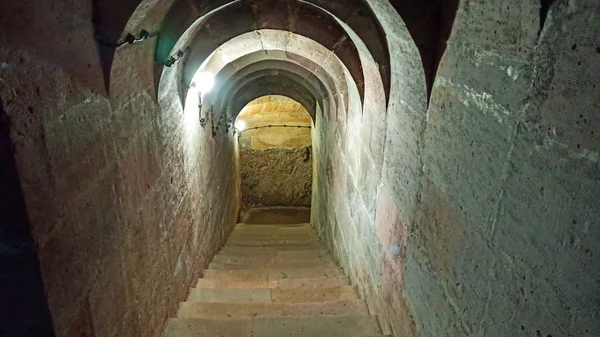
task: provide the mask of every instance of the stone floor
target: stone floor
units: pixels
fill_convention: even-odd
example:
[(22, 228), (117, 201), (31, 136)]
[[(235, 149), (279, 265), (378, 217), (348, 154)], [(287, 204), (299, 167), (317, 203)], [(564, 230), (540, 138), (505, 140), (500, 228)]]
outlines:
[(190, 291), (187, 301), (181, 303), (176, 318), (170, 319), (164, 333), (164, 337), (284, 337), (382, 337), (376, 318), (369, 315), (365, 302), (360, 299), (355, 289), (318, 240), (309, 224), (238, 224), (226, 244), (214, 258), (205, 274)]
[(283, 206), (279, 207), (262, 207), (243, 209), (240, 213), (240, 222), (250, 224), (280, 224), (278, 225), (291, 224), (306, 223), (310, 222), (311, 209), (307, 207), (288, 207)]

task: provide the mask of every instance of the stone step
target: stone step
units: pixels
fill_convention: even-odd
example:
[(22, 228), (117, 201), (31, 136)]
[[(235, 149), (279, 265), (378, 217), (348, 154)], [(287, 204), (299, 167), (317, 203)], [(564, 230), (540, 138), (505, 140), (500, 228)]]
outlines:
[(212, 263), (234, 264), (247, 265), (252, 265), (256, 264), (261, 265), (265, 265), (268, 263), (272, 263), (276, 262), (276, 255), (275, 253), (256, 256), (233, 255), (229, 255), (220, 253), (213, 258)]
[(263, 224), (243, 223), (238, 223), (235, 228), (246, 229), (260, 229), (271, 230), (276, 229), (274, 230), (301, 228), (310, 228), (312, 227), (310, 223), (306, 223), (280, 224)]
[(310, 224), (278, 225), (260, 225), (238, 224), (225, 245), (214, 258), (195, 288), (191, 289), (187, 301), (180, 304), (178, 318), (169, 320), (163, 337), (275, 337), (279, 336), (308, 337), (382, 337), (376, 318), (369, 315), (368, 308), (348, 279), (319, 241)]
[(292, 250), (295, 251), (302, 250), (306, 251), (315, 250), (324, 250), (324, 249), (320, 242), (314, 241), (316, 242), (296, 243), (264, 243), (240, 244), (227, 242), (223, 248), (225, 252), (233, 248), (240, 248), (245, 249), (249, 251), (256, 249), (258, 253), (264, 253), (271, 249), (271, 252), (282, 251), (288, 251)]
[(286, 251), (278, 251), (275, 253), (277, 262), (285, 262), (304, 261), (309, 260), (322, 259), (333, 260), (328, 252), (323, 250), (288, 250)]
[(237, 237), (231, 236), (227, 241), (226, 246), (271, 246), (276, 247), (284, 245), (286, 249), (290, 246), (312, 246), (319, 245), (319, 240), (315, 237), (297, 237), (299, 238), (283, 237), (279, 238), (275, 237), (270, 237), (260, 238), (254, 237), (250, 238), (246, 237)]
[(204, 318), (177, 318), (169, 320), (165, 332), (164, 337), (273, 337), (382, 337), (378, 324), (375, 317), (353, 316), (317, 316), (295, 317), (267, 317), (210, 319)]
[(294, 303), (309, 302), (320, 302), (350, 300), (358, 299), (358, 295), (354, 287), (347, 285), (343, 286), (306, 288), (289, 288), (285, 289), (271, 288), (249, 288), (245, 289), (241, 288), (196, 288), (191, 290), (187, 302), (193, 302), (218, 303), (259, 303), (282, 302)]
[(369, 312), (365, 301), (360, 299), (351, 299), (347, 300), (337, 301), (320, 302), (288, 303), (283, 303), (283, 316), (317, 316), (321, 315), (328, 316), (343, 316), (348, 315), (369, 316)]
[(283, 237), (287, 236), (292, 237), (305, 237), (309, 236), (311, 237), (316, 236), (315, 232), (309, 227), (280, 228), (266, 229), (259, 228), (259, 229), (251, 227), (240, 227), (238, 226), (232, 231), (231, 235), (234, 236), (245, 237), (243, 236), (254, 237)]
[(283, 289), (300, 288), (309, 288), (330, 287), (348, 285), (350, 284), (349, 279), (345, 276), (337, 276), (335, 277), (326, 277), (304, 278), (295, 278), (279, 279), (277, 282), (277, 288)]
[(287, 224), (283, 225), (275, 224), (259, 224), (243, 223), (239, 223), (235, 226), (234, 230), (245, 231), (257, 232), (288, 231), (292, 232), (297, 231), (311, 231), (312, 229), (311, 224), (307, 223)]
[(265, 270), (221, 270), (209, 269), (204, 271), (204, 279), (215, 279), (221, 281), (248, 281), (252, 282), (259, 281), (268, 281), (268, 272)]
[(294, 288), (306, 288), (329, 287), (349, 285), (349, 280), (345, 277), (325, 277), (327, 278), (289, 279), (284, 279), (269, 281), (256, 281), (209, 279), (204, 278), (197, 281), (196, 288), (231, 288), (242, 289), (273, 288), (287, 289)]
[(251, 318), (236, 319), (230, 318), (212, 318), (208, 319), (204, 318), (172, 318), (168, 320), (163, 337), (248, 337), (252, 336), (253, 323)]
[(235, 257), (247, 257), (251, 258), (255, 257), (274, 256), (279, 253), (288, 251), (292, 252), (321, 253), (328, 253), (320, 244), (316, 245), (310, 245), (300, 245), (276, 247), (268, 246), (263, 247), (257, 246), (230, 246), (226, 245), (219, 251), (219, 255)]
[(240, 213), (241, 222), (246, 223), (269, 224), (292, 224), (310, 222), (310, 215), (311, 211), (310, 208), (286, 207), (267, 207), (269, 208), (249, 209), (243, 209)]
[(331, 267), (327, 268), (305, 268), (287, 269), (268, 270), (267, 275), (268, 280), (295, 279), (318, 278), (327, 278), (332, 277), (336, 278), (345, 276), (343, 272), (339, 267)]
[(184, 318), (238, 318), (261, 317), (270, 317), (283, 316), (283, 303), (222, 303), (190, 302), (182, 302), (177, 313), (177, 317)]
[(353, 316), (308, 316), (306, 317), (278, 317), (274, 318), (264, 317), (253, 318), (251, 324), (251, 336), (256, 337), (272, 337), (276, 336), (297, 337), (383, 337), (375, 317)]
[(306, 251), (295, 251), (269, 252), (265, 252), (261, 254), (255, 255), (229, 254), (225, 252), (221, 252), (214, 257), (212, 262), (218, 263), (252, 265), (256, 264), (260, 265), (272, 263), (299, 263), (320, 261), (323, 262), (335, 262), (328, 253), (318, 250), (310, 250)]
[(301, 228), (293, 230), (274, 230), (266, 231), (248, 230), (235, 228), (232, 232), (230, 237), (245, 237), (268, 238), (283, 238), (288, 237), (293, 238), (312, 237), (316, 237), (316, 234), (310, 229)]
[(223, 303), (272, 303), (271, 290), (267, 288), (251, 289), (233, 289), (215, 288), (211, 289), (206, 288), (202, 289), (191, 289), (190, 293), (187, 300), (189, 302)]
[(217, 318), (221, 317), (234, 318), (257, 317), (296, 316), (312, 316), (325, 315), (329, 316), (346, 315), (356, 315), (367, 316), (369, 315), (367, 307), (363, 300), (355, 299), (348, 300), (325, 302), (291, 303), (215, 303), (193, 302), (185, 302), (181, 303), (177, 316), (181, 318)]
[(246, 289), (269, 288), (275, 288), (279, 286), (278, 281), (256, 281), (234, 280), (210, 279), (203, 278), (198, 280), (195, 288), (215, 288), (232, 289), (230, 288), (239, 289)]
[(347, 285), (345, 286), (340, 286), (321, 288), (305, 288), (271, 289), (271, 297), (273, 302), (301, 303), (304, 302), (325, 302), (360, 299), (354, 287)]
[(261, 262), (241, 264), (235, 263), (231, 263), (213, 262), (209, 265), (209, 269), (226, 270), (256, 269), (268, 269), (301, 268), (319, 268), (336, 267), (336, 264), (332, 261), (323, 261), (315, 260), (317, 261), (295, 262), (273, 262), (261, 263)]
[(232, 281), (270, 281), (284, 279), (294, 279), (317, 278), (340, 277), (344, 276), (343, 272), (340, 268), (334, 267), (328, 267), (326, 268), (311, 268), (259, 269), (223, 270), (211, 269), (205, 270), (204, 278), (209, 279), (216, 279)]

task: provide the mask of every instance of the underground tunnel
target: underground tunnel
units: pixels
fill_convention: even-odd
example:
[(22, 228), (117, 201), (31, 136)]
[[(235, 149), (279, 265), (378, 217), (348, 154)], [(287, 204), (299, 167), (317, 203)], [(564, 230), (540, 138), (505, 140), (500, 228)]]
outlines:
[(242, 202), (242, 209), (262, 207), (288, 207), (292, 206), (309, 208), (312, 194), (312, 179), (313, 167), (311, 151), (312, 145), (312, 120), (306, 109), (299, 103), (286, 97), (273, 95), (259, 98), (249, 103), (241, 111), (236, 119), (235, 127), (238, 134), (239, 158)]
[(394, 0), (26, 0), (0, 2), (0, 336), (114, 337), (295, 336), (415, 337), (474, 336), (600, 336), (600, 113), (600, 2), (593, 0), (524, 1)]

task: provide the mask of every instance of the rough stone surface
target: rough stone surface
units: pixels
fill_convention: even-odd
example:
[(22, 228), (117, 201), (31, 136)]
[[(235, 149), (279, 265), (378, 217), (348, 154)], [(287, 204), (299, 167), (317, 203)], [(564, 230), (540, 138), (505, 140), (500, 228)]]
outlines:
[[(297, 194), (290, 193), (292, 179), (281, 185), (279, 198), (309, 197), (312, 183), (312, 223), (380, 323), (384, 333), (399, 336), (600, 336), (598, 320), (599, 152), (600, 15), (597, 0), (545, 1), (460, 1), (450, 1), (310, 0), (306, 3), (269, 1), (106, 0), (47, 1), (28, 0), (0, 2), (0, 111), (3, 185), (2, 205), (24, 206), (24, 212), (0, 210), (11, 220), (0, 225), (0, 263), (2, 267), (23, 263), (21, 278), (29, 296), (18, 314), (32, 318), (14, 329), (48, 326), (50, 312), (55, 336), (157, 337), (191, 284), (229, 234), (238, 213), (240, 180), (234, 138), (222, 125), (238, 113), (226, 109), (241, 106), (261, 95), (276, 93), (297, 97), (314, 115), (313, 147), (315, 174)], [(226, 64), (216, 78), (228, 80), (214, 95), (228, 99), (217, 104), (215, 136), (198, 122), (197, 102), (183, 106), (182, 93), (200, 64), (211, 55)], [(207, 271), (207, 286), (215, 286), (211, 276), (278, 286), (309, 283), (303, 277), (344, 279), (339, 270), (307, 269), (292, 271)], [(252, 320), (209, 326), (187, 320), (182, 326), (198, 325), (211, 334), (251, 335)], [(161, 37), (114, 49), (98, 45), (95, 35), (111, 43), (143, 29), (159, 31)], [(272, 254), (272, 248), (238, 245), (224, 248), (229, 255)], [(176, 51), (170, 47), (194, 50), (171, 68), (159, 63)], [(316, 244), (298, 244), (284, 249), (321, 251)], [(289, 321), (264, 321), (264, 326), (277, 330)], [(219, 47), (228, 39), (235, 58)], [(271, 180), (257, 195), (273, 193)], [(253, 177), (273, 178), (255, 170)], [(303, 167), (299, 161), (284, 168)], [(216, 8), (214, 15), (197, 19)]]
[(4, 109), (5, 103), (0, 96), (0, 227), (0, 302), (3, 308), (0, 312), (0, 333), (9, 336), (52, 336), (52, 324), (39, 267), (39, 262), (36, 256), (32, 238), (29, 231), (29, 224), (16, 164), (13, 155), (14, 148), (11, 138), (11, 122)]
[(242, 204), (246, 206), (310, 206), (312, 187), (312, 171), (313, 173), (311, 147), (303, 148), (275, 148), (260, 150), (240, 150), (240, 160)]
[[(390, 35), (390, 48), (399, 62), (392, 64), (392, 96), (387, 115), (384, 164), (381, 171), (366, 149), (372, 139), (343, 139), (344, 134), (358, 135), (364, 126), (352, 129), (360, 115), (349, 109), (346, 122), (331, 120), (316, 126), (315, 158), (317, 169), (313, 203), (313, 222), (367, 300), (371, 311), (378, 314), (383, 328), (397, 336), (522, 335), (562, 336), (599, 334), (592, 308), (600, 303), (596, 290), (598, 247), (588, 239), (598, 236), (598, 182), (598, 144), (591, 109), (598, 110), (597, 89), (599, 30), (597, 1), (557, 2), (543, 9), (537, 3), (514, 0), (499, 5), (481, 1), (461, 3), (448, 45), (439, 67), (428, 110), (420, 99), (426, 91), (410, 68), (417, 69), (410, 51), (411, 43), (401, 29), (402, 23), (384, 14), (389, 8), (384, 2), (370, 1), (376, 14), (383, 19), (384, 30), (398, 32)], [(347, 125), (347, 132), (336, 124)]]
[[(217, 274), (211, 274), (211, 269), (207, 270), (202, 280), (218, 280), (218, 283), (210, 284), (199, 282), (200, 287), (191, 290), (186, 302), (181, 303), (176, 318), (169, 321), (164, 335), (173, 337), (195, 336), (204, 337), (237, 335), (235, 336), (337, 336), (376, 337), (381, 335), (377, 320), (369, 314), (365, 302), (360, 300), (354, 287), (348, 284), (348, 279), (338, 277), (340, 270), (332, 265), (333, 274), (312, 273), (304, 268), (293, 266), (293, 260), (276, 273), (282, 275), (280, 281), (230, 281), (230, 274), (243, 275), (237, 267), (248, 268), (246, 263), (232, 263), (229, 269)], [(246, 240), (251, 241), (257, 236), (267, 237), (281, 241), (291, 236), (300, 235), (313, 240), (316, 236), (308, 224), (286, 225), (254, 225), (238, 224), (228, 240), (227, 246), (231, 245), (235, 235), (241, 232), (246, 234)], [(262, 255), (265, 247), (270, 248), (274, 257), (280, 255), (304, 256), (305, 260), (320, 264), (322, 255), (316, 255), (313, 249), (287, 250), (279, 245), (268, 244), (262, 247), (250, 248)], [(247, 270), (245, 276), (257, 275), (255, 271), (262, 271), (263, 276), (272, 273), (268, 266), (262, 266), (257, 269)], [(303, 275), (302, 282), (282, 283), (298, 275)], [(215, 258), (229, 256), (229, 251), (221, 250)], [(231, 326), (225, 329), (225, 322), (231, 322)]]
[[(31, 241), (27, 247), (36, 251), (55, 336), (149, 336), (159, 336), (168, 315), (176, 311), (177, 302), (184, 297), (191, 282), (197, 278), (203, 266), (218, 249), (235, 223), (238, 202), (228, 196), (238, 194), (234, 168), (234, 144), (232, 135), (212, 138), (209, 131), (191, 127), (182, 117), (182, 108), (175, 105), (159, 105), (155, 100), (157, 93), (151, 85), (152, 73), (145, 70), (142, 65), (152, 65), (153, 42), (120, 48), (114, 58), (115, 82), (108, 97), (94, 35), (92, 2), (80, 1), (58, 4), (41, 1), (27, 1), (22, 3), (1, 3), (0, 8), (0, 92), (3, 118), (7, 117), (11, 125), (10, 136), (14, 145), (14, 161), (21, 183), (22, 197), (27, 211)], [(34, 297), (41, 289), (32, 288), (30, 295), (22, 298), (23, 308), (36, 305), (39, 316), (44, 313), (44, 302), (33, 304)], [(33, 314), (21, 323), (43, 329), (49, 323)], [(30, 259), (25, 271), (35, 283), (35, 261)], [(25, 335), (50, 336), (45, 332), (30, 332)], [(138, 58), (140, 68), (130, 67)], [(177, 96), (175, 91), (162, 96)]]
[(307, 147), (312, 145), (311, 129), (312, 121), (311, 117), (306, 109), (299, 103), (289, 98), (282, 96), (272, 95), (259, 98), (249, 103), (240, 113), (236, 119), (236, 124), (241, 122), (245, 124), (245, 129), (240, 131), (240, 135), (238, 139), (241, 150), (248, 149), (285, 148), (298, 148)]
[(287, 225), (295, 224), (310, 223), (311, 209), (303, 207), (259, 207), (261, 208), (242, 209), (240, 213), (240, 223), (253, 224), (289, 224)]

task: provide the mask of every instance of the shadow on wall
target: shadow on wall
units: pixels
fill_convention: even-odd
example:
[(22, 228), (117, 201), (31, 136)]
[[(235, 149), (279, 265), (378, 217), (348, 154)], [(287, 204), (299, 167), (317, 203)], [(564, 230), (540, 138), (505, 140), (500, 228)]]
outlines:
[[(94, 0), (92, 8), (92, 21), (94, 25), (94, 33), (100, 58), (106, 92), (110, 92), (110, 75), (116, 48), (111, 44), (117, 44), (128, 21), (140, 2), (139, 1), (125, 0)], [(120, 8), (116, 12), (114, 8)], [(139, 32), (129, 32), (137, 34)]]
[(39, 266), (32, 239), (29, 233), (29, 226), (16, 165), (13, 155), (13, 146), (10, 136), (10, 120), (4, 109), (4, 102), (0, 97), (0, 248), (0, 302), (3, 308), (0, 312), (0, 336), (54, 336), (49, 310), (43, 289)]
[(459, 3), (459, 0), (434, 0), (414, 1), (390, 0), (391, 3), (403, 20), (407, 27), (419, 51), (423, 64), (427, 85), (427, 92), (428, 98), (430, 97), (438, 67), (446, 48), (448, 40), (450, 36)]

